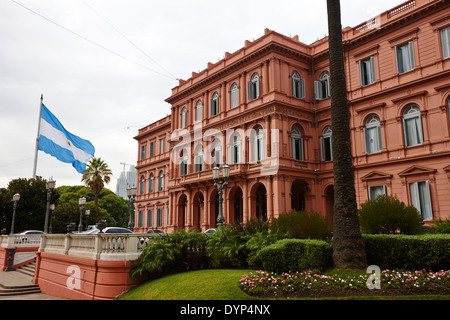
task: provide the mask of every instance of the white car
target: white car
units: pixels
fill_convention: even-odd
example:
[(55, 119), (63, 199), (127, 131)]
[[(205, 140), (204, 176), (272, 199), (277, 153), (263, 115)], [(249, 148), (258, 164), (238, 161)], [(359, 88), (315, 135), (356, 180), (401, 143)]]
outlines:
[[(107, 227), (102, 230), (102, 233), (109, 234), (122, 234), (133, 233), (132, 231), (126, 228), (118, 227)], [(95, 228), (82, 232), (82, 234), (96, 234), (100, 232), (100, 229)]]

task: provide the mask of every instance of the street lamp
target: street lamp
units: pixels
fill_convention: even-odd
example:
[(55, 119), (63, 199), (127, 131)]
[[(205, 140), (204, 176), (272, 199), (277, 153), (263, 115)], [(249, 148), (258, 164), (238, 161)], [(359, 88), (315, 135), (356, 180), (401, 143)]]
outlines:
[(10, 234), (13, 235), (14, 233), (15, 215), (16, 214), (17, 202), (18, 202), (20, 198), (20, 194), (18, 193), (17, 193), (13, 195), (13, 203), (14, 201), (13, 210), (13, 215), (12, 219), (11, 230)]
[(52, 231), (52, 219), (55, 208), (55, 204), (52, 204), (48, 207), (50, 208), (49, 223), (49, 229), (48, 231), (51, 235)]
[(51, 179), (47, 182), (46, 186), (47, 192), (47, 203), (45, 219), (44, 232), (44, 233), (48, 233), (48, 227), (49, 213), (49, 209), (51, 197), (52, 192), (55, 187), (56, 181), (55, 181)]
[(86, 220), (86, 230), (88, 230), (88, 223), (90, 212), (90, 210), (86, 210), (85, 212)]
[(132, 219), (133, 208), (133, 204), (135, 201), (136, 191), (136, 187), (132, 187), (127, 189), (127, 195), (129, 199), (129, 209), (130, 213), (128, 227), (131, 230), (133, 226)]
[(215, 166), (212, 170), (214, 183), (214, 186), (218, 188), (219, 204), (219, 210), (217, 220), (217, 225), (220, 227), (224, 225), (225, 219), (223, 215), (223, 189), (226, 189), (228, 184), (228, 180), (230, 172), (230, 168), (229, 166), (225, 164), (222, 168), (222, 172), (223, 180), (219, 180), (220, 174), (220, 168)]
[(81, 232), (82, 230), (82, 217), (86, 201), (86, 199), (87, 198), (83, 197), (79, 199), (80, 215), (79, 223), (78, 228), (78, 232)]

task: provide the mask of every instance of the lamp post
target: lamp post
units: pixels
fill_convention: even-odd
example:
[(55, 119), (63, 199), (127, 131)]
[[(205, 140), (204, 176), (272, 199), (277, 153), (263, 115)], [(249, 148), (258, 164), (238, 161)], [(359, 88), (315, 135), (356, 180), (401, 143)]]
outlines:
[(212, 170), (214, 183), (214, 186), (218, 188), (219, 202), (219, 210), (217, 220), (217, 225), (220, 227), (224, 225), (225, 219), (223, 215), (223, 189), (226, 189), (228, 184), (228, 180), (230, 172), (230, 167), (227, 165), (225, 165), (221, 167), (222, 171), (223, 181), (219, 180), (220, 174), (220, 168), (215, 166)]
[(86, 201), (86, 199), (87, 198), (83, 197), (79, 199), (80, 215), (79, 223), (78, 228), (78, 232), (81, 232), (82, 230), (82, 217)]
[(49, 206), (50, 210), (49, 223), (48, 231), (51, 235), (52, 231), (52, 219), (55, 208), (55, 204), (52, 204)]
[(56, 181), (55, 181), (51, 179), (47, 182), (46, 186), (47, 192), (47, 202), (45, 218), (44, 231), (44, 233), (48, 233), (48, 229), (49, 213), (49, 209), (51, 197), (52, 192), (55, 186)]
[(90, 212), (90, 210), (86, 210), (85, 212), (86, 220), (86, 230), (88, 230), (88, 223)]
[(131, 230), (133, 226), (132, 219), (133, 208), (133, 204), (135, 201), (136, 191), (136, 187), (132, 187), (127, 189), (127, 195), (129, 199), (129, 209), (130, 213), (128, 227)]
[(14, 233), (15, 215), (16, 214), (17, 202), (18, 202), (20, 198), (20, 194), (18, 193), (17, 193), (13, 195), (13, 203), (14, 201), (13, 210), (13, 215), (12, 219), (11, 230), (10, 234), (13, 235)]

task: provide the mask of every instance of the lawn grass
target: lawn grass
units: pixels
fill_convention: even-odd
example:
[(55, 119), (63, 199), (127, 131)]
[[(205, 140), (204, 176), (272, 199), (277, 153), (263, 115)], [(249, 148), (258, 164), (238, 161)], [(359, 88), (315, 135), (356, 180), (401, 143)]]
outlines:
[(130, 290), (119, 298), (121, 300), (248, 300), (257, 299), (247, 295), (238, 287), (239, 281), (244, 274), (251, 270), (227, 269), (206, 269), (208, 270), (191, 271), (167, 276), (147, 282)]
[[(154, 280), (149, 281), (130, 290), (119, 297), (118, 300), (258, 300), (258, 298), (247, 295), (238, 287), (239, 281), (243, 275), (255, 271), (246, 269), (208, 269), (204, 270), (193, 271), (170, 275)], [(415, 300), (448, 300), (450, 296), (446, 295), (429, 295), (389, 296), (360, 296), (344, 297), (321, 298), (320, 300)], [(338, 270), (334, 269), (326, 272), (325, 274), (334, 275), (338, 275), (342, 277), (349, 276), (356, 276), (365, 272), (359, 271)], [(307, 298), (303, 300), (311, 300)]]

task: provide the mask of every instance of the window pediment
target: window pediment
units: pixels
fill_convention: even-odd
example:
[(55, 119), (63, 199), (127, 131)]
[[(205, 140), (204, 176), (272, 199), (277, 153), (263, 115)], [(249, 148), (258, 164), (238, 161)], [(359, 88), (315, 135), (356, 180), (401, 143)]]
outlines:
[(409, 168), (398, 173), (398, 175), (403, 177), (407, 176), (423, 174), (434, 174), (436, 171), (436, 169), (432, 169), (424, 167), (418, 166), (413, 166)]
[(381, 179), (391, 179), (392, 177), (392, 175), (390, 174), (386, 174), (381, 172), (375, 171), (373, 171), (368, 174), (362, 177), (361, 180), (364, 181), (374, 180)]

